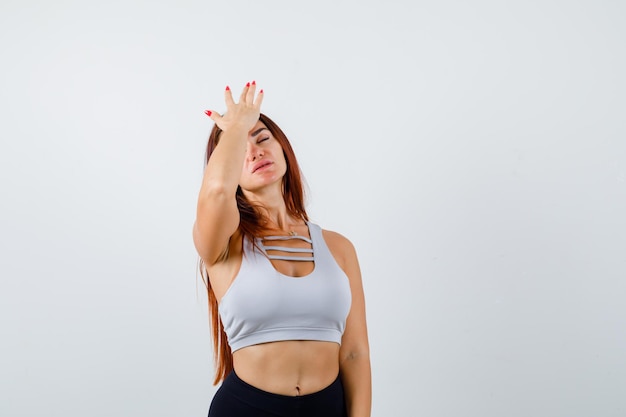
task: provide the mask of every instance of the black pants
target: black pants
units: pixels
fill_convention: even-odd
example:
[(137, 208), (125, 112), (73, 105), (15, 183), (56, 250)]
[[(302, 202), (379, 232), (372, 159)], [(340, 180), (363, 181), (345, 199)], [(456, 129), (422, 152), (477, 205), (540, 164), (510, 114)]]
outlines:
[(322, 390), (315, 393), (299, 396), (288, 396), (271, 393), (261, 390), (245, 382), (232, 372), (225, 379), (213, 398), (209, 411), (209, 417), (346, 417), (345, 401), (343, 387), (339, 377), (330, 385)]

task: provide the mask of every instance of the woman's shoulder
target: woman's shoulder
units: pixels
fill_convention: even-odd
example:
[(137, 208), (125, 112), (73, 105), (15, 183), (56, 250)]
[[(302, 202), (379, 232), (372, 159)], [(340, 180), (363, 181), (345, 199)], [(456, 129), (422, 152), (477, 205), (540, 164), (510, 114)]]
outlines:
[(353, 244), (347, 237), (340, 233), (336, 231), (325, 229), (321, 229), (323, 237), (327, 245), (331, 252), (335, 257), (340, 259), (347, 260), (356, 255), (355, 249)]
[(352, 283), (360, 281), (360, 271), (358, 257), (354, 246), (348, 238), (342, 234), (332, 230), (322, 229), (322, 232), (324, 240), (333, 257), (337, 263), (346, 274)]

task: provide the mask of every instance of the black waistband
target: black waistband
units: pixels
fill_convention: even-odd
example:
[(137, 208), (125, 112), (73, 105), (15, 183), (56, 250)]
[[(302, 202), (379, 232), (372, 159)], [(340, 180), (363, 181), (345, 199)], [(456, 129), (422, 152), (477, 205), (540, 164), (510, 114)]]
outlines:
[(209, 413), (209, 417), (248, 417), (252, 416), (293, 417), (346, 417), (346, 411), (343, 387), (339, 377), (327, 387), (317, 392), (300, 396), (289, 396), (268, 392), (255, 387), (240, 379), (235, 373), (231, 372), (223, 382), (213, 399)]
[(299, 396), (293, 396), (271, 393), (256, 387), (244, 381), (233, 371), (225, 379), (224, 383), (232, 383), (249, 392), (253, 395), (257, 395), (262, 396), (288, 400), (293, 399), (307, 400), (308, 399), (314, 400), (318, 397), (333, 393), (339, 389), (343, 392), (340, 378), (339, 376), (328, 386), (319, 391), (312, 393)]

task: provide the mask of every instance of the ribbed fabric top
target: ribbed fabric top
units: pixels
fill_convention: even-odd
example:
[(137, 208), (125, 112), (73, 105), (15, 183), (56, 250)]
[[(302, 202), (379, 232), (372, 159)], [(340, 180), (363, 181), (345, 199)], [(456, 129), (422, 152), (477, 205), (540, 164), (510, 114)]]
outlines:
[[(351, 294), (348, 278), (336, 262), (324, 240), (321, 228), (314, 223), (307, 223), (311, 239), (298, 236), (280, 236), (257, 238), (256, 243), (260, 250), (254, 247), (251, 241), (244, 239), (242, 262), (239, 272), (219, 304), (219, 312), (232, 351), (256, 344), (288, 340), (313, 340), (334, 342), (340, 344), (351, 303)], [(313, 272), (302, 277), (291, 277), (278, 272), (269, 259), (277, 259), (295, 261), (310, 261), (314, 263)], [(311, 248), (289, 248), (278, 244), (283, 240), (295, 238), (310, 242)], [(268, 251), (277, 251), (287, 253), (286, 255), (268, 255)], [(263, 244), (263, 240), (278, 243), (267, 246)]]

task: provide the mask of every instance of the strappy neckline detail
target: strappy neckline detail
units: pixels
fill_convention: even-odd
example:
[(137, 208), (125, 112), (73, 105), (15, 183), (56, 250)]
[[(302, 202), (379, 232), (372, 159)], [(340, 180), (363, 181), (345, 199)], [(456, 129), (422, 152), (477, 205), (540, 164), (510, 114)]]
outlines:
[[(296, 261), (315, 261), (315, 257), (312, 240), (301, 236), (267, 236), (260, 239), (260, 246), (269, 259), (273, 260)], [(310, 244), (312, 248), (303, 248), (273, 245), (265, 245), (262, 241), (280, 241), (295, 240), (293, 239), (305, 241)], [(311, 256), (278, 255), (271, 255), (266, 251), (278, 251), (287, 253), (302, 254), (310, 254)]]
[[(273, 260), (315, 262), (315, 247), (311, 230), (309, 223), (305, 222), (306, 226), (307, 226), (310, 238), (297, 235), (271, 235), (257, 238), (257, 242), (259, 246), (268, 259)], [(265, 245), (264, 241), (284, 242), (291, 240), (301, 240), (311, 245), (311, 248), (303, 248), (278, 245)], [(282, 255), (273, 255), (268, 253), (268, 251), (277, 251), (284, 252), (288, 254), (310, 254), (310, 256)]]
[[(280, 275), (292, 279), (300, 279), (305, 278), (314, 274), (317, 268), (317, 263), (315, 258), (315, 254), (317, 247), (311, 225), (306, 222), (310, 238), (297, 235), (293, 236), (273, 235), (255, 238), (257, 245), (263, 254), (267, 259), (271, 267)], [(313, 262), (313, 269), (308, 273), (301, 276), (294, 276), (286, 274), (278, 270), (272, 263), (273, 260), (291, 261), (298, 262)], [(310, 244), (311, 248), (290, 247), (280, 245), (280, 242), (288, 241), (290, 240), (299, 240)], [(277, 251), (285, 253), (280, 255), (267, 253), (270, 251)], [(277, 243), (273, 245), (265, 245), (263, 241), (270, 241)], [(306, 256), (297, 256), (301, 254)]]

